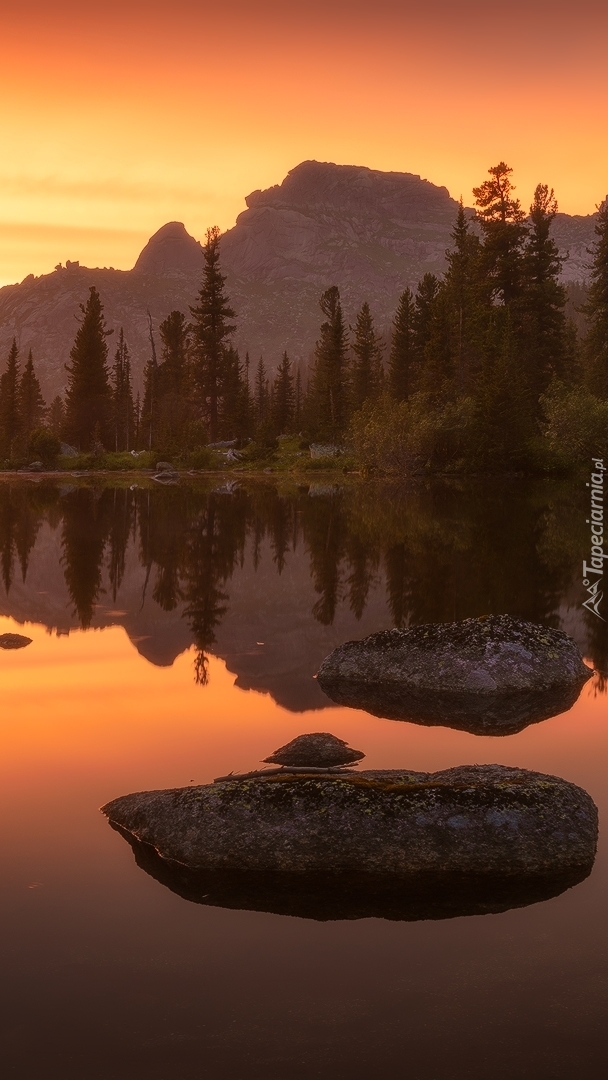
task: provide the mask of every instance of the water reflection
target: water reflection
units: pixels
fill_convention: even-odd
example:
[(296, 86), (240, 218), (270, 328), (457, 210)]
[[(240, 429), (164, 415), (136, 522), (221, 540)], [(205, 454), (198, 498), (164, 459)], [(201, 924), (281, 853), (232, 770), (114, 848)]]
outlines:
[(497, 877), (448, 874), (407, 879), (369, 875), (266, 873), (219, 871), (194, 871), (161, 858), (152, 846), (141, 842), (115, 824), (111, 824), (131, 845), (137, 865), (153, 878), (184, 899), (207, 906), (258, 911), (321, 921), (378, 918), (400, 921), (435, 920), (503, 912), (547, 900), (578, 884), (589, 876), (593, 865), (578, 867), (565, 874), (534, 874)]
[[(601, 672), (608, 666), (606, 625), (581, 607), (580, 565), (586, 542), (584, 487), (573, 483), (438, 483), (413, 491), (361, 483), (343, 487), (250, 482), (223, 484), (207, 478), (160, 489), (144, 481), (134, 487), (102, 478), (70, 484), (5, 480), (0, 486), (0, 558), (5, 612), (20, 620), (39, 621), (60, 632), (122, 622), (137, 646), (153, 662), (167, 663), (192, 643), (196, 649), (194, 677), (204, 686), (208, 678), (208, 652), (225, 653), (242, 684), (268, 690), (291, 708), (324, 707), (323, 696), (310, 679), (325, 654), (346, 637), (360, 637), (379, 628), (504, 612), (562, 628), (571, 634)], [(231, 618), (230, 648), (220, 639)]]

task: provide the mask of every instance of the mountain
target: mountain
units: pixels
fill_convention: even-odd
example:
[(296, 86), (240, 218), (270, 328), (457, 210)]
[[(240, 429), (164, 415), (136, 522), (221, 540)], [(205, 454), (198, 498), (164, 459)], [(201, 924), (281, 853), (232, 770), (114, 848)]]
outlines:
[[(363, 167), (306, 161), (294, 168), (280, 185), (248, 195), (245, 210), (221, 239), (222, 264), (238, 319), (236, 343), (243, 354), (248, 349), (254, 361), (262, 353), (272, 369), (285, 348), (294, 360), (306, 363), (312, 352), (321, 320), (318, 305), (320, 293), (334, 283), (340, 287), (346, 318), (352, 323), (362, 302), (368, 299), (380, 328), (387, 334), (399, 295), (406, 285), (414, 286), (425, 272), (442, 273), (458, 204), (445, 189), (409, 173), (387, 173)], [(123, 326), (132, 353), (136, 387), (141, 388), (141, 376), (149, 351), (147, 310), (156, 326), (175, 307), (187, 312), (195, 300), (203, 262), (202, 247), (178, 221), (165, 224), (146, 244), (132, 270), (88, 269), (72, 261), (48, 274), (0, 289), (0, 361), (15, 335), (24, 354), (32, 347), (46, 400), (65, 388), (65, 366), (76, 329), (75, 316), (91, 285), (99, 288), (110, 328)], [(584, 280), (596, 216), (557, 215), (554, 233), (565, 260), (564, 281)]]

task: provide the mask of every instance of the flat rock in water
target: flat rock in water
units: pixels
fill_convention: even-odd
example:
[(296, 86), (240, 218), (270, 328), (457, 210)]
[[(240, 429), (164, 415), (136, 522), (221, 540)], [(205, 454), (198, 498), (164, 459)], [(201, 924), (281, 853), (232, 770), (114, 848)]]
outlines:
[(407, 629), (390, 629), (338, 647), (323, 661), (317, 676), (320, 687), (333, 700), (389, 717), (433, 723), (450, 723), (450, 713), (454, 719), (453, 725), (475, 731), (484, 730), (483, 715), (489, 713), (486, 729), (497, 726), (504, 734), (571, 707), (583, 683), (594, 674), (584, 663), (576, 643), (560, 631), (501, 615), (449, 623), (426, 624)]
[(289, 743), (275, 751), (272, 755), (264, 759), (265, 762), (286, 766), (316, 768), (329, 768), (354, 763), (366, 757), (363, 752), (349, 748), (346, 742), (329, 733), (311, 733), (298, 736)]
[(201, 786), (137, 793), (120, 797), (101, 808), (111, 822), (134, 840), (153, 847), (161, 858), (193, 870), (267, 873), (371, 875), (377, 878), (470, 875), (485, 878), (553, 876), (588, 873), (594, 861), (597, 838), (597, 809), (587, 792), (557, 777), (496, 765), (460, 767), (433, 774), (398, 771), (373, 771), (330, 777), (287, 774)]
[(22, 635), (10, 633), (6, 633), (1, 635), (0, 636), (0, 648), (9, 650), (23, 648), (32, 643), (32, 639)]

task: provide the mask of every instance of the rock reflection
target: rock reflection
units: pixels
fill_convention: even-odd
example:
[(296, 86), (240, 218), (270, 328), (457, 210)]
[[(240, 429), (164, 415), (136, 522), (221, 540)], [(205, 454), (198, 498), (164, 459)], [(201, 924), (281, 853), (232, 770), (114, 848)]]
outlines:
[(501, 878), (454, 875), (400, 879), (369, 875), (364, 876), (213, 871), (194, 871), (161, 858), (151, 845), (140, 842), (119, 826), (110, 823), (130, 844), (138, 866), (157, 881), (185, 900), (207, 906), (264, 912), (322, 921), (376, 918), (397, 921), (439, 920), (473, 915), (494, 914), (548, 900), (585, 880), (591, 872), (592, 865), (559, 875), (520, 875)]
[(440, 692), (409, 693), (387, 686), (366, 687), (359, 683), (348, 684), (345, 679), (336, 684), (324, 679), (321, 685), (324, 692), (332, 701), (340, 705), (363, 710), (385, 719), (410, 722), (426, 726), (446, 726), (478, 735), (504, 736), (518, 733), (530, 725), (540, 722), (567, 711), (574, 705), (581, 692), (581, 685), (555, 688), (539, 693), (526, 692), (495, 695)]

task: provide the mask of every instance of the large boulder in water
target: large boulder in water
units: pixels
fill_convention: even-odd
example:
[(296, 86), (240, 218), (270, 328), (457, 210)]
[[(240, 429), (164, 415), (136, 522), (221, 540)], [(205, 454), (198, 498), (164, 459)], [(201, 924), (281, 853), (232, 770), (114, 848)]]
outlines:
[(32, 643), (32, 639), (23, 635), (11, 633), (0, 634), (0, 648), (8, 650), (24, 648), (25, 647)]
[(118, 798), (101, 808), (113, 824), (138, 842), (151, 846), (161, 858), (194, 871), (314, 875), (323, 874), (413, 880), (430, 876), (470, 875), (485, 879), (524, 877), (529, 879), (588, 873), (593, 863), (597, 838), (597, 810), (589, 795), (579, 787), (558, 778), (520, 769), (497, 766), (464, 766), (433, 774), (398, 771), (371, 771), (330, 776), (285, 773), (195, 787), (136, 793)]
[(443, 724), (481, 734), (509, 734), (572, 707), (584, 682), (594, 674), (584, 663), (576, 644), (565, 633), (503, 615), (383, 631), (362, 640), (348, 642), (338, 647), (323, 661), (317, 676), (319, 684), (329, 698), (340, 704), (363, 709), (383, 717), (427, 724)]

